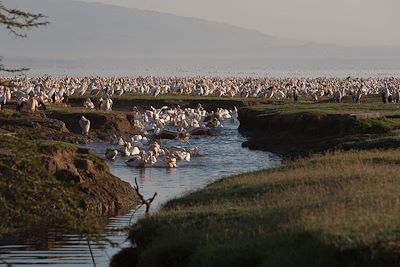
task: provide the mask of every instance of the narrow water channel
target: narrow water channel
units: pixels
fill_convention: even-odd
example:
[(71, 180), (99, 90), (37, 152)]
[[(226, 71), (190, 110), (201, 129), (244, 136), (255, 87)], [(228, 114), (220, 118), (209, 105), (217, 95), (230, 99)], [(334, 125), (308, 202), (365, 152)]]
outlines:
[[(272, 153), (250, 150), (241, 146), (245, 138), (237, 132), (238, 123), (227, 122), (217, 136), (209, 137), (191, 138), (187, 146), (196, 146), (200, 148), (200, 156), (192, 158), (190, 162), (178, 161), (178, 168), (174, 169), (158, 168), (137, 169), (130, 167), (125, 164), (126, 159), (120, 158), (109, 164), (112, 173), (133, 185), (136, 176), (143, 196), (152, 196), (154, 192), (158, 193), (152, 207), (152, 212), (156, 211), (166, 202), (171, 199), (201, 188), (212, 182), (225, 176), (277, 166), (281, 163), (281, 159)], [(39, 239), (33, 234), (22, 240), (10, 240), (0, 245), (0, 266), (7, 266), (6, 264), (13, 266), (50, 266), (54, 265), (66, 267), (71, 266), (94, 266), (87, 240), (78, 235), (71, 233), (63, 233), (55, 228), (44, 228)], [(130, 245), (126, 240), (126, 232), (118, 230), (136, 221), (144, 213), (142, 208), (132, 218), (132, 212), (122, 216), (115, 216), (108, 219), (107, 232), (103, 240), (90, 246), (97, 266), (108, 266), (110, 258), (122, 248)], [(103, 156), (107, 144), (91, 144), (90, 146), (98, 155)], [(163, 141), (162, 146), (178, 145), (177, 141), (169, 140)], [(112, 247), (106, 239), (113, 241), (117, 245)]]

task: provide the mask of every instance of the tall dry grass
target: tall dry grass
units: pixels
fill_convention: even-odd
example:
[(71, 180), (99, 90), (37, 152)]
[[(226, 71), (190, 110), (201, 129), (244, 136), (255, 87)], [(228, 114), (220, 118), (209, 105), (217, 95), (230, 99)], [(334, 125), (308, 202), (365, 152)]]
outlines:
[(337, 152), (289, 162), (284, 167), (225, 178), (199, 191), (169, 202), (159, 214), (143, 219), (131, 231), (131, 238), (139, 243), (139, 262), (144, 266), (235, 266), (360, 266), (395, 265), (400, 258), (400, 164), (400, 150), (372, 151), (357, 151)]

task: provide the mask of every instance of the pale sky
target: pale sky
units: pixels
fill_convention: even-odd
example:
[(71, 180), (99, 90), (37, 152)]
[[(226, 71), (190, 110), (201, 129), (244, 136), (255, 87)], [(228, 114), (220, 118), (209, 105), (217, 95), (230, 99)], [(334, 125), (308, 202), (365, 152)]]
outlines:
[(271, 35), (307, 41), (330, 44), (359, 45), (400, 45), (400, 0), (83, 0), (89, 2), (99, 2), (123, 6), (157, 11), (189, 17), (193, 17), (230, 24), (260, 31)]

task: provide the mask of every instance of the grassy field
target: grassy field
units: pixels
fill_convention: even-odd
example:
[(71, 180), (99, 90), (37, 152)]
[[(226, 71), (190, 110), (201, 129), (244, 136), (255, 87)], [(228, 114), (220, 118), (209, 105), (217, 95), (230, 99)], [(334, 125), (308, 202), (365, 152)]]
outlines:
[[(399, 104), (381, 104), (377, 96), (366, 98), (362, 104), (349, 103), (349, 99), (340, 104), (323, 101), (316, 103), (280, 103), (243, 108), (252, 114), (241, 118), (254, 119), (254, 130), (261, 130), (265, 127), (275, 127), (266, 138), (273, 143), (285, 141), (290, 146), (297, 146), (304, 140), (303, 147), (306, 151), (318, 137), (321, 144), (332, 142), (330, 135), (337, 141), (345, 140), (350, 143), (342, 144), (345, 149), (287, 161), (283, 167), (224, 178), (201, 190), (168, 202), (160, 212), (140, 220), (130, 231), (130, 239), (137, 244), (136, 252), (129, 252), (137, 257), (137, 266), (397, 266), (400, 262), (400, 157), (400, 133)], [(380, 112), (384, 117), (378, 118), (347, 121), (345, 114), (361, 114), (367, 112)], [(337, 127), (324, 122), (325, 115), (341, 115), (331, 120)], [(291, 115), (304, 113), (312, 114), (304, 120)], [(308, 129), (293, 129), (302, 126)], [(327, 146), (323, 150), (334, 147)], [(305, 142), (310, 137), (309, 143)]]
[(363, 266), (396, 265), (400, 259), (400, 150), (375, 151), (360, 151), (337, 152), (289, 162), (284, 167), (230, 177), (209, 185), (205, 189), (171, 201), (159, 213), (141, 220), (130, 232), (130, 239), (138, 244), (139, 266)]
[(263, 149), (291, 157), (335, 149), (351, 149), (398, 148), (400, 144), (400, 105), (392, 103), (383, 104), (378, 96), (369, 96), (364, 98), (362, 103), (356, 105), (348, 96), (343, 103), (333, 103), (324, 99), (315, 103), (304, 102), (298, 103), (289, 103), (269, 104), (245, 107), (240, 110), (239, 117), (241, 124), (239, 130), (249, 136), (248, 147)]

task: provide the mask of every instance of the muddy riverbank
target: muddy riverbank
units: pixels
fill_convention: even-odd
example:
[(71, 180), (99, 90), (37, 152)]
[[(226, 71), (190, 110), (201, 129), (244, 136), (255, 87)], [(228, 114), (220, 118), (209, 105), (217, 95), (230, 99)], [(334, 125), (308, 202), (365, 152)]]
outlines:
[(398, 134), (400, 124), (397, 106), (376, 104), (368, 105), (342, 105), (330, 104), (302, 105), (246, 107), (239, 110), (240, 131), (251, 139), (244, 143), (252, 148), (272, 151), (297, 160), (289, 160), (282, 167), (226, 177), (199, 190), (170, 201), (156, 214), (144, 218), (131, 228), (129, 238), (136, 247), (123, 250), (113, 258), (112, 266), (292, 266), (294, 262), (299, 266), (397, 266), (399, 261), (397, 229), (399, 218), (398, 207), (399, 177), (398, 158), (400, 144)]
[[(156, 98), (150, 95), (126, 95), (128, 96), (116, 97), (113, 98), (113, 104), (116, 110), (130, 111), (135, 106), (142, 109), (147, 109), (151, 106), (158, 108), (165, 106), (179, 106), (182, 108), (195, 108), (199, 103), (208, 111), (214, 110), (218, 108), (231, 109), (236, 106), (237, 108), (271, 103), (275, 101), (264, 99), (228, 98), (206, 97), (171, 96), (162, 96)], [(69, 98), (69, 104), (74, 107), (82, 107), (84, 102), (87, 97), (91, 97), (93, 99), (98, 99), (101, 97), (95, 96), (74, 97)]]
[(40, 113), (32, 114), (23, 114), (6, 112), (0, 114), (0, 175), (1, 179), (0, 188), (1, 195), (0, 202), (0, 214), (3, 219), (0, 226), (0, 234), (12, 232), (17, 229), (39, 224), (55, 224), (73, 228), (80, 227), (80, 223), (90, 225), (88, 221), (94, 219), (97, 214), (103, 214), (121, 212), (127, 212), (139, 202), (137, 195), (130, 184), (111, 174), (106, 162), (86, 148), (81, 148), (71, 143), (85, 143), (95, 140), (103, 140), (103, 133), (121, 133), (129, 134), (136, 131), (125, 126), (129, 123), (127, 119), (123, 120), (122, 115), (114, 115), (99, 114), (98, 118), (104, 118), (104, 124), (107, 129), (94, 130), (89, 136), (84, 136), (71, 127), (74, 117), (63, 120), (51, 118), (53, 114)]
[[(71, 143), (86, 143), (92, 141), (108, 141), (113, 135), (122, 136), (139, 134), (142, 132), (132, 125), (132, 118), (129, 114), (121, 112), (104, 113), (104, 112), (79, 109), (64, 108), (66, 109), (57, 109), (44, 112), (42, 111), (32, 114), (10, 112), (8, 113), (0, 114), (0, 130), (5, 134), (15, 134), (30, 139), (38, 139), (63, 141)], [(79, 121), (82, 115), (83, 115), (91, 121), (91, 128), (88, 135), (82, 135)]]
[[(150, 210), (155, 211), (167, 201), (197, 189), (202, 188), (209, 183), (227, 175), (252, 171), (279, 165), (280, 158), (264, 151), (252, 151), (241, 147), (241, 143), (246, 140), (237, 132), (238, 121), (226, 120), (227, 124), (215, 136), (201, 137), (194, 137), (190, 139), (190, 146), (196, 146), (200, 148), (200, 156), (191, 158), (191, 162), (179, 162), (176, 169), (155, 168), (139, 169), (131, 168), (125, 164), (126, 158), (119, 157), (114, 161), (108, 162), (112, 174), (132, 184), (136, 177), (142, 193), (146, 198), (152, 196), (155, 192), (159, 192)], [(85, 239), (81, 240), (74, 232), (68, 231), (63, 238), (58, 234), (56, 247), (38, 247), (29, 244), (29, 248), (24, 248), (24, 240), (0, 244), (0, 257), (17, 266), (28, 263), (43, 264), (49, 263), (61, 266), (70, 266), (79, 261), (79, 266), (93, 266)], [(141, 209), (133, 218), (131, 213), (110, 218), (108, 227), (112, 230), (107, 234), (107, 238), (119, 244), (123, 242), (127, 236), (126, 232), (115, 231), (126, 227), (137, 220), (141, 214)], [(93, 246), (97, 266), (109, 266), (109, 257), (117, 253), (118, 248), (107, 245), (103, 248)], [(104, 153), (108, 142), (102, 142), (85, 145), (101, 157)], [(179, 140), (164, 140), (163, 145), (168, 147), (179, 144)], [(53, 241), (52, 234), (48, 234)]]
[(332, 113), (319, 110), (297, 110), (291, 108), (289, 112), (278, 110), (272, 110), (264, 111), (255, 109), (251, 107), (240, 108), (239, 117), (240, 124), (239, 131), (248, 137), (248, 141), (244, 142), (243, 146), (253, 149), (260, 149), (270, 151), (281, 155), (288, 158), (294, 158), (300, 156), (308, 156), (315, 153), (340, 149), (350, 149), (355, 148), (359, 149), (365, 146), (370, 149), (373, 148), (381, 148), (383, 139), (390, 143), (388, 148), (397, 147), (399, 146), (398, 138), (396, 133), (399, 123), (396, 117), (392, 114), (388, 115), (381, 111), (359, 111), (355, 113), (350, 111), (336, 112)]

